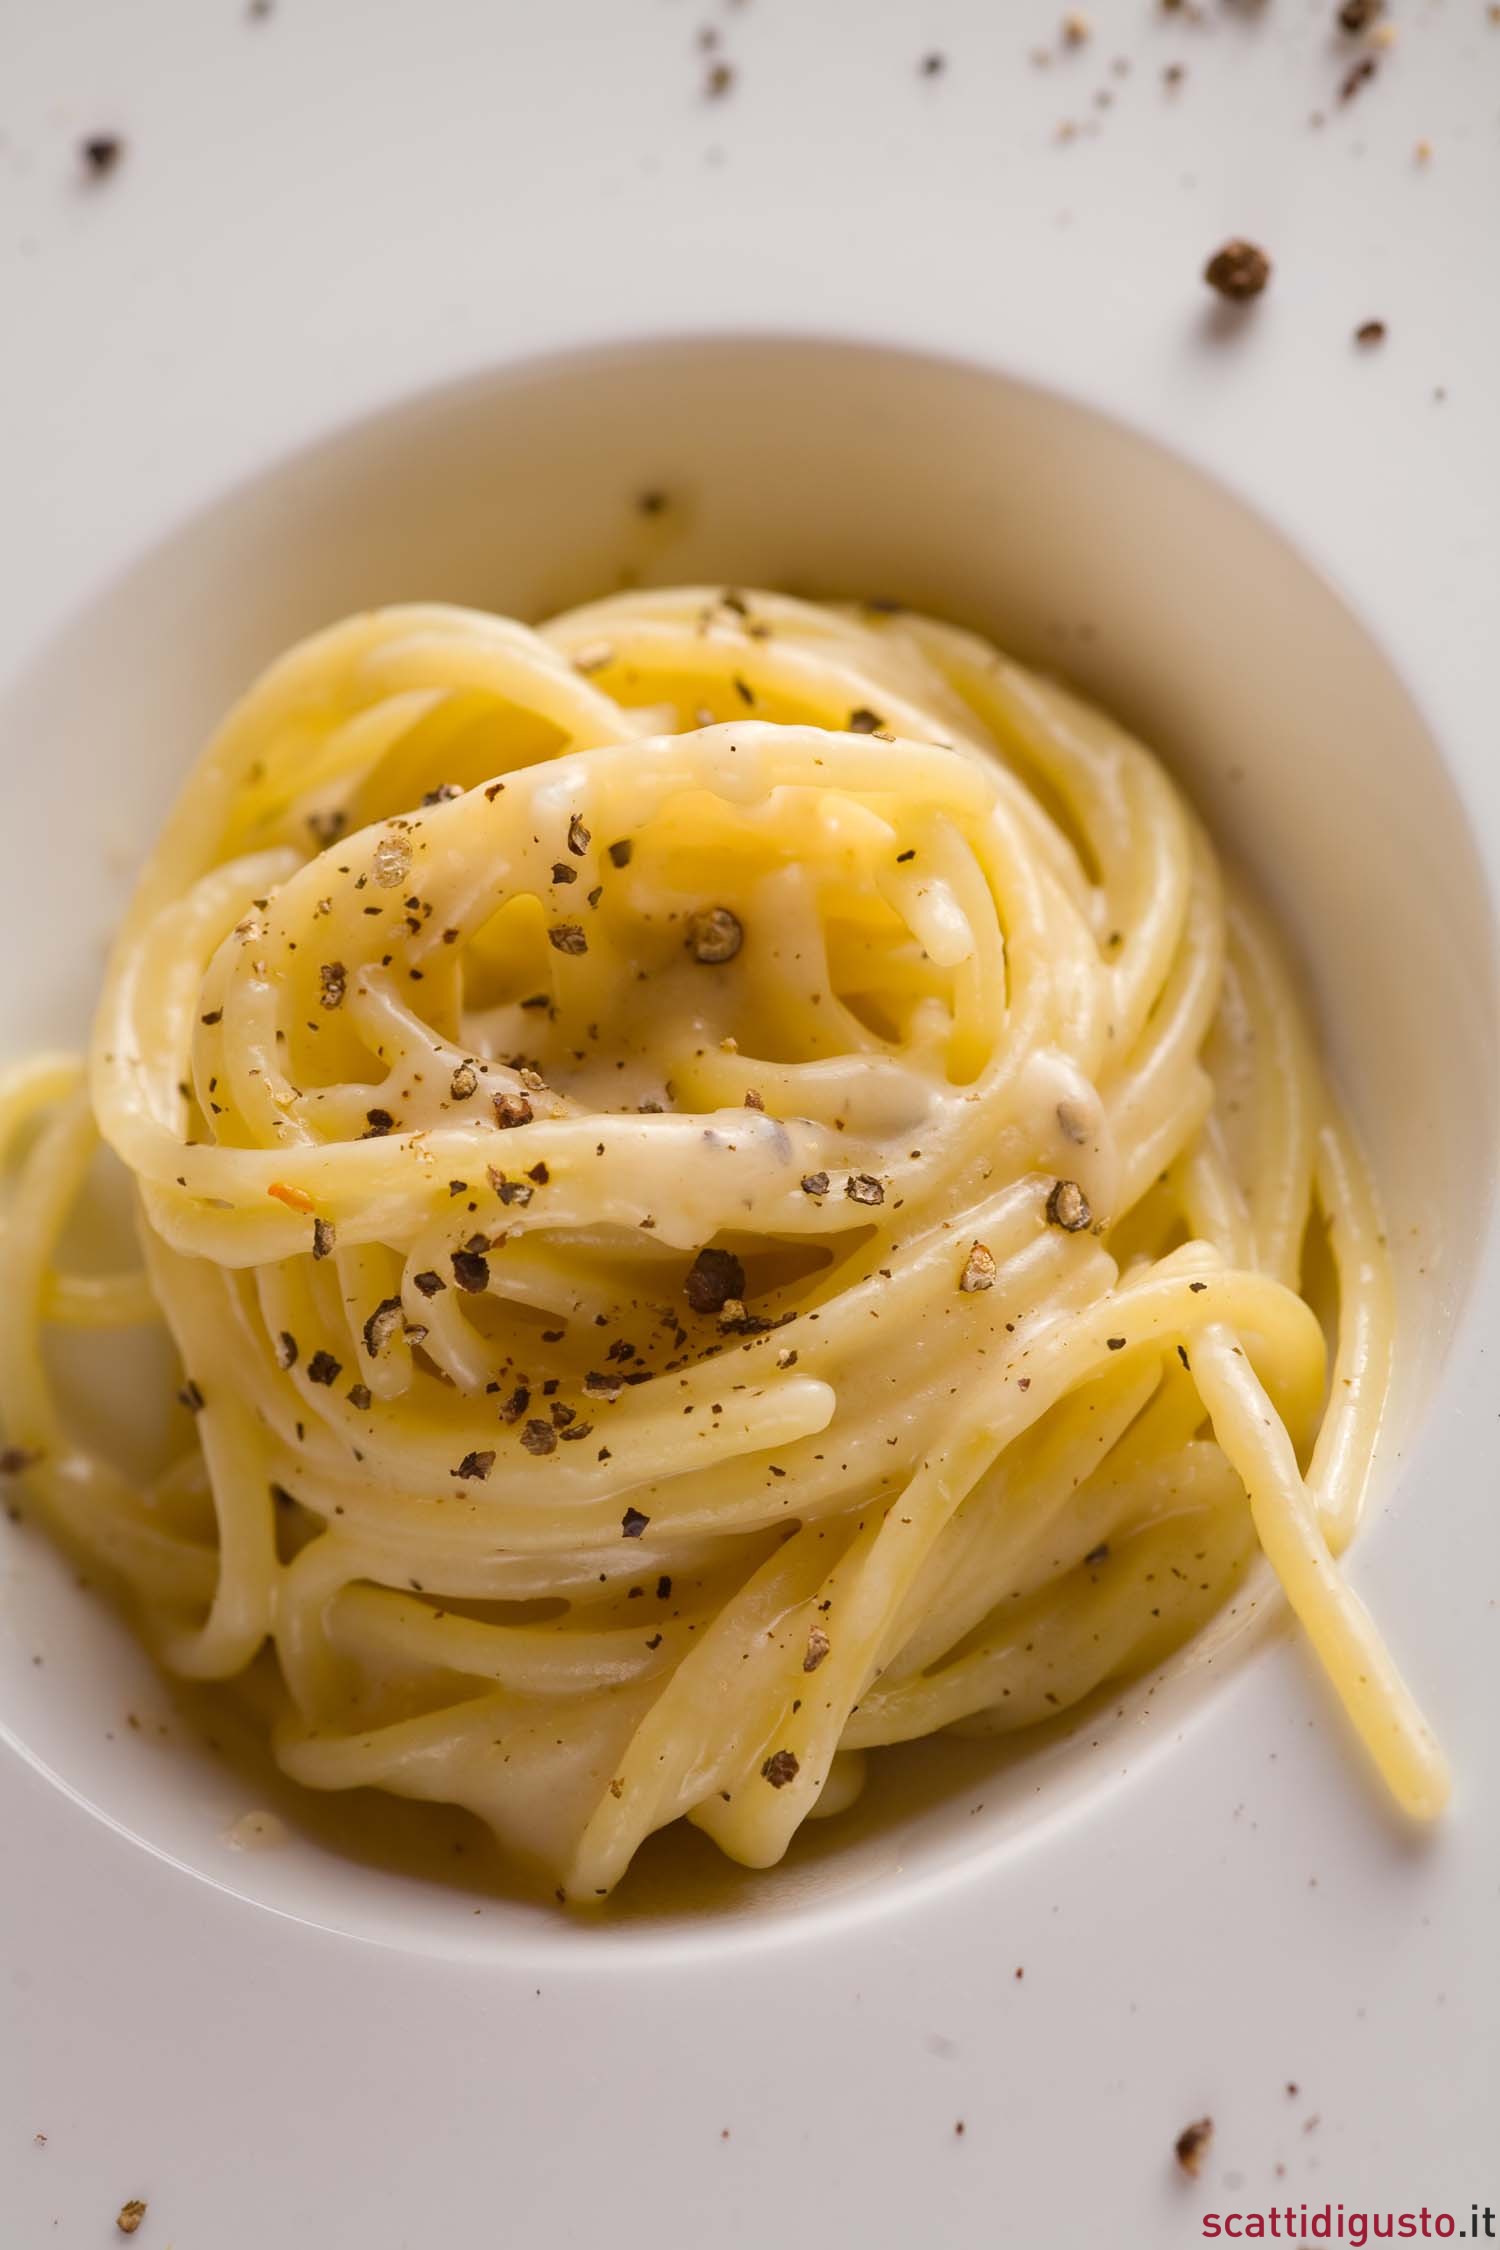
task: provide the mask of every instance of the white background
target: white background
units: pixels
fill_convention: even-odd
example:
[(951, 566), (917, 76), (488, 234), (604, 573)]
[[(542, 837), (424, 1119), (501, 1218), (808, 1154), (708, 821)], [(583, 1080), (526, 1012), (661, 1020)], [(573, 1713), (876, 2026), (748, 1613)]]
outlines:
[[(234, 0), (0, 0), (0, 672), (11, 673), (79, 600), (184, 514), (283, 451), (391, 399), (535, 348), (598, 337), (754, 324), (868, 334), (966, 352), (1119, 411), (1247, 493), (1336, 577), (1414, 686), (1498, 856), (1492, 664), (1500, 593), (1500, 36), (1480, 0), (1395, 0), (1396, 42), (1352, 103), (1336, 100), (1353, 51), (1324, 0), (1205, 1), (1199, 24), (1139, 0), (1099, 0), (1087, 44), (1062, 52), (1058, 9), (1024, 0), (281, 0), (257, 22)], [(1329, 2198), (1359, 2207), (1500, 2205), (1494, 2095), (1500, 1859), (1493, 1799), (1497, 1566), (1493, 1258), (1419, 1464), (1359, 1552), (1359, 1581), (1390, 1619), (1463, 1779), (1446, 1832), (1419, 1850), (1349, 1786), (1344, 1744), (1296, 1651), (1274, 1649), (1173, 1756), (1147, 1760), (1126, 1789), (1041, 1830), (1004, 1876), (803, 1935), (475, 1961), (342, 1941), (259, 1912), (140, 1853), (18, 1763), (4, 1770), (0, 1905), (5, 1993), (0, 2163), (6, 2244), (106, 2244), (125, 2196), (150, 2199), (141, 2250), (466, 2250), (483, 2245), (1145, 2246), (1198, 2240), (1200, 2211)], [(1232, 352), (1218, 347), (1198, 269), (1224, 235), (1245, 232), (1272, 250), (1276, 279)], [(1218, 2127), (1202, 2183), (1174, 2176), (1172, 2138), (1205, 2110)], [(102, 130), (128, 144), (111, 178), (82, 180), (76, 144)], [(724, 100), (704, 98), (703, 23), (737, 74)], [(1368, 317), (1390, 326), (1378, 352), (1350, 341)], [(28, 933), (3, 924), (11, 977)]]

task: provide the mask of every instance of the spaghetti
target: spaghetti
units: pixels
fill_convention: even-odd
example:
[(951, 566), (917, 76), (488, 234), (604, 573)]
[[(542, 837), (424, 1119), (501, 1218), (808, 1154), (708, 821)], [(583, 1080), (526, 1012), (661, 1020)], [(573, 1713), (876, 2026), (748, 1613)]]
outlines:
[[(867, 1750), (948, 1728), (997, 1733), (1036, 1725), (1181, 1645), (1229, 1602), (1258, 1542), (1390, 1790), (1412, 1815), (1435, 1813), (1447, 1790), (1440, 1754), (1334, 1559), (1356, 1524), (1392, 1362), (1391, 1288), (1371, 1189), (1326, 1087), (1273, 942), (1158, 763), (1107, 719), (963, 633), (914, 616), (695, 589), (621, 595), (533, 630), (461, 609), (408, 606), (353, 618), (290, 652), (235, 709), (184, 788), (115, 945), (88, 1066), (46, 1057), (11, 1074), (0, 1098), (11, 1319), (0, 1352), (6, 1451), (61, 1534), (122, 1583), (161, 1662), (191, 1679), (232, 1680), (275, 1655), (275, 1755), (299, 1784), (460, 1802), (571, 1899), (607, 1895), (648, 1833), (684, 1815), (747, 1865), (778, 1861), (802, 1820), (853, 1798)], [(160, 1310), (183, 1361), (178, 1454), (148, 1485), (74, 1442), (43, 1349), (50, 1327), (132, 1324)], [(58, 1245), (100, 1134), (135, 1178), (145, 1271), (99, 1278), (65, 1271)], [(1331, 1338), (1301, 1289), (1308, 1241), (1325, 1233), (1337, 1280)]]

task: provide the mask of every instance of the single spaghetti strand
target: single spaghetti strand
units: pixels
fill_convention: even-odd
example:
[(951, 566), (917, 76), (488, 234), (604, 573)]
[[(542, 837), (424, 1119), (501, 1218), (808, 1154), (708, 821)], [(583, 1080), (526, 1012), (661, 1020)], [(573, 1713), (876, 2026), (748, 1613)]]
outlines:
[(1215, 1326), (1197, 1340), (1197, 1381), (1220, 1441), (1244, 1482), (1260, 1542), (1336, 1693), (1399, 1805), (1416, 1819), (1431, 1819), (1442, 1809), (1450, 1793), (1450, 1775), (1434, 1736), (1396, 1668), (1366, 1608), (1338, 1570), (1300, 1476), (1287, 1433), (1232, 1332)]

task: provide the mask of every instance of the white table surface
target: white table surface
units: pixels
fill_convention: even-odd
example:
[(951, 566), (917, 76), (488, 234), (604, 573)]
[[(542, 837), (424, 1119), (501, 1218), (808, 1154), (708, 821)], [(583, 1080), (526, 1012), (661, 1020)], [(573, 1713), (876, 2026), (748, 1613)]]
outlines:
[[(786, 326), (962, 351), (1111, 408), (1247, 493), (1339, 582), (1413, 684), (1500, 854), (1493, 669), (1500, 601), (1500, 35), (1480, 0), (1397, 0), (1378, 76), (1345, 106), (1335, 96), (1351, 55), (1325, 0), (1205, 1), (1199, 24), (1135, 0), (1095, 0), (1089, 43), (1064, 55), (1057, 8), (1023, 0), (281, 0), (259, 21), (234, 0), (0, 0), (0, 678), (168, 525), (294, 445), (428, 385), (546, 346), (672, 330)], [(255, 1911), (117, 1838), (21, 1761), (0, 1753), (0, 2205), (6, 2245), (105, 2245), (124, 2197), (149, 2198), (140, 2250), (455, 2250), (586, 2245), (1141, 2247), (1199, 2240), (1201, 2212), (1327, 2198), (1366, 2208), (1500, 2204), (1495, 2106), (1500, 1833), (1494, 1805), (1500, 1516), (1495, 1509), (1494, 1248), (1410, 1476), (1359, 1550), (1358, 1580), (1396, 1632), (1462, 1779), (1444, 1834), (1419, 1850), (1350, 1782), (1345, 1745), (1296, 1650), (1273, 1647), (1171, 1754), (1142, 1758), (1127, 1785), (1041, 1826), (999, 1874), (950, 1881), (919, 1904), (766, 1934), (481, 1958), (365, 1945)], [(1199, 267), (1229, 233), (1264, 241), (1277, 274), (1240, 351), (1208, 347)], [(1174, 2175), (1173, 2136), (1207, 2110), (1217, 2135), (1197, 2186)], [(127, 142), (111, 177), (82, 182), (76, 143), (103, 130)], [(711, 102), (696, 32), (714, 22), (737, 79)], [(1372, 316), (1390, 328), (1378, 352), (1357, 353), (1351, 331)]]

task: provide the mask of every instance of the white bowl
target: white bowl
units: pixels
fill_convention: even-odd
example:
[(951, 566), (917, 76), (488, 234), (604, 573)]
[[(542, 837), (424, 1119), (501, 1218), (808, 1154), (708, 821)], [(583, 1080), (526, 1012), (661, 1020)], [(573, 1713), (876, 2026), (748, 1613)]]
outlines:
[[(13, 692), (5, 730), (33, 747), (25, 886), (36, 920), (75, 883), (81, 852), (106, 856), (116, 878), (16, 995), (33, 1039), (90, 988), (106, 929), (196, 746), (242, 686), (283, 646), (335, 617), (414, 592), (535, 618), (623, 582), (717, 582), (903, 601), (980, 628), (1035, 664), (1068, 672), (1163, 750), (1230, 855), (1247, 863), (1301, 950), (1323, 1035), (1381, 1180), (1398, 1281), (1403, 1346), (1386, 1454), (1422, 1419), (1473, 1276), (1496, 1139), (1496, 1014), (1483, 882), (1455, 784), (1391, 664), (1321, 578), (1240, 502), (1169, 454), (1088, 410), (971, 365), (816, 339), (723, 336), (554, 356), (431, 393), (297, 456), (204, 510), (77, 615)], [(646, 1852), (613, 1913), (582, 1936), (534, 1904), (492, 1904), (483, 1933), (473, 1930), (471, 1884), (494, 1880), (467, 1827), (409, 1807), (352, 1823), (346, 1804), (286, 1790), (268, 1771), (206, 1759), (192, 1742), (228, 1723), (214, 1710), (168, 1721), (178, 1751), (100, 1736), (99, 1709), (163, 1702), (133, 1646), (34, 1540), (20, 1565), (33, 1632), (58, 1653), (39, 1671), (20, 1641), (0, 1648), (0, 1698), (18, 1743), (122, 1830), (241, 1896), (418, 1951), (441, 1942), (608, 1953), (648, 1920), (667, 1938), (753, 1917), (757, 1930), (876, 1907), (917, 1913), (939, 1874), (1004, 1883), (1007, 1858), (1063, 1806), (1109, 1790), (1149, 1703), (1186, 1723), (1233, 1672), (1239, 1637), (1216, 1634), (1188, 1665), (1057, 1728), (1047, 1748), (922, 1743), (882, 1757), (859, 1816), (805, 1828), (782, 1870), (747, 1875), (691, 1831)], [(95, 1416), (119, 1425), (152, 1387), (123, 1349), (104, 1395), (85, 1345)], [(248, 1801), (274, 1808), (293, 1832), (286, 1849), (248, 1852), (227, 1841)], [(46, 820), (59, 795), (80, 812), (67, 823)]]

